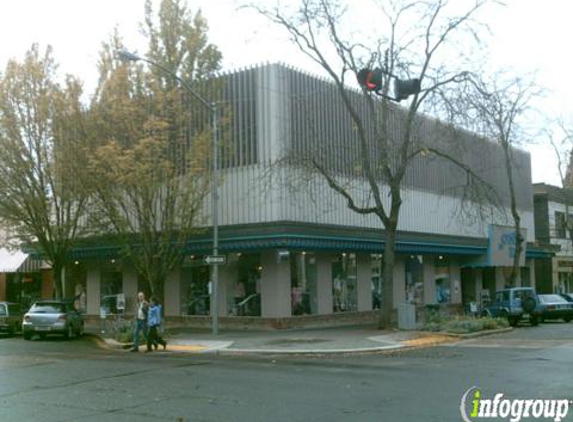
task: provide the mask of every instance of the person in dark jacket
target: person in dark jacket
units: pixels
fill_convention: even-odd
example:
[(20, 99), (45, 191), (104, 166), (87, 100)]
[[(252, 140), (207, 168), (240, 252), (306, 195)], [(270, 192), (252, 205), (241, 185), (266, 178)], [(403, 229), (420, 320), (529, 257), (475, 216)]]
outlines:
[(166, 348), (167, 342), (159, 335), (158, 330), (161, 324), (161, 306), (155, 297), (151, 297), (148, 310), (148, 317), (147, 321), (148, 325), (147, 348), (146, 352), (151, 352), (154, 343), (163, 345), (163, 350), (167, 349)]

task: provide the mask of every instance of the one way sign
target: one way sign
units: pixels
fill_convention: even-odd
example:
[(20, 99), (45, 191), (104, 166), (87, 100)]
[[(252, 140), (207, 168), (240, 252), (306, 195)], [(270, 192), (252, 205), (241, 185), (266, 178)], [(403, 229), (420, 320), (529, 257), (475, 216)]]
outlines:
[(226, 256), (224, 255), (209, 255), (211, 256), (207, 256), (204, 260), (206, 264), (211, 265), (221, 265), (226, 263)]

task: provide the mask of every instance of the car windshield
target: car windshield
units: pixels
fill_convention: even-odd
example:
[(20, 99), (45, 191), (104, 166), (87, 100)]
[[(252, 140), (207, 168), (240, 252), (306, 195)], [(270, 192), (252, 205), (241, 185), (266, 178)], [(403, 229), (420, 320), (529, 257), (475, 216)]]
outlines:
[(6, 310), (6, 306), (4, 304), (0, 304), (0, 316), (5, 316), (7, 314)]
[(568, 303), (565, 299), (558, 295), (540, 295), (540, 300), (544, 303)]
[(33, 306), (30, 310), (31, 313), (61, 313), (66, 312), (66, 308), (65, 304), (61, 303), (38, 303)]

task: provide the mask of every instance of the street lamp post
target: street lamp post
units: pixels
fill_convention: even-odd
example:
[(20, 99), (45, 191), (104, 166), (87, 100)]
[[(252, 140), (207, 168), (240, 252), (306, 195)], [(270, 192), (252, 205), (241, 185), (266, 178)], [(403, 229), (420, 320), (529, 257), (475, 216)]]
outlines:
[[(211, 200), (211, 217), (213, 229), (213, 242), (212, 255), (218, 257), (219, 242), (218, 227), (218, 206), (219, 198), (218, 193), (219, 175), (218, 154), (219, 150), (218, 135), (218, 110), (215, 102), (209, 102), (202, 97), (185, 81), (177, 75), (162, 65), (146, 58), (124, 50), (116, 52), (119, 59), (123, 61), (143, 61), (162, 70), (176, 80), (204, 106), (210, 111), (213, 136), (212, 141), (212, 154), (213, 158), (212, 163)], [(212, 260), (211, 265), (212, 282), (211, 295), (212, 331), (213, 334), (218, 334), (218, 267), (219, 263)]]

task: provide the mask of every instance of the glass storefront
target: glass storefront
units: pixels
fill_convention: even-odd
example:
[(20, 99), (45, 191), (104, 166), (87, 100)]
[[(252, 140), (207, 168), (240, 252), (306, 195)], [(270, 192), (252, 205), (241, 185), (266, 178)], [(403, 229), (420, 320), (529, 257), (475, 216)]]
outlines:
[(261, 273), (262, 268), (261, 265), (260, 254), (242, 254), (237, 254), (236, 260), (237, 272), (237, 278), (235, 284), (232, 289), (233, 299), (234, 304), (231, 306), (230, 315), (241, 316), (261, 316), (261, 297), (260, 293)]
[(291, 315), (301, 315), (316, 314), (318, 311), (317, 286), (316, 257), (313, 253), (301, 252), (303, 253), (291, 253), (290, 257), (291, 287)]
[(101, 270), (100, 299), (100, 306), (102, 310), (106, 315), (111, 314), (118, 314), (117, 303), (117, 295), (123, 292), (123, 274), (120, 267), (113, 263), (111, 263), (104, 266)]
[(210, 315), (210, 297), (209, 293), (210, 267), (204, 264), (202, 255), (199, 257), (195, 257), (189, 262), (185, 262), (180, 274), (181, 298), (181, 315)]
[(436, 303), (442, 304), (451, 303), (451, 287), (450, 264), (447, 258), (441, 256), (435, 259), (435, 281)]
[(357, 275), (356, 254), (352, 253), (349, 254), (343, 253), (336, 255), (331, 264), (332, 283), (333, 293), (333, 312), (357, 311)]
[(405, 282), (406, 302), (419, 304), (424, 303), (424, 294), (423, 271), (423, 256), (419, 255), (411, 256), (405, 260)]
[(35, 272), (33, 273), (7, 273), (6, 276), (7, 285), (6, 290), (6, 295), (7, 301), (21, 304), (24, 309), (29, 308), (33, 302), (41, 298), (42, 281), (41, 272)]
[(380, 309), (382, 300), (383, 267), (384, 268), (383, 256), (379, 254), (372, 254), (371, 257), (371, 279), (372, 301), (372, 309)]

